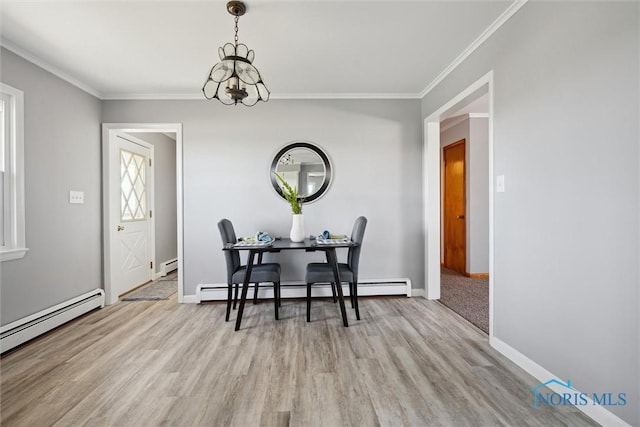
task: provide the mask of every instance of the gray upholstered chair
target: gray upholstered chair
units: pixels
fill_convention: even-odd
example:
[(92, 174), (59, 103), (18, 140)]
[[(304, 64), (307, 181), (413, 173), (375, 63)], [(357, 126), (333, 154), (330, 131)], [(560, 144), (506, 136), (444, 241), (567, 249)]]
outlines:
[[(239, 284), (244, 283), (246, 269), (246, 265), (241, 265), (240, 255), (238, 251), (223, 251), (225, 256), (227, 271), (228, 295), (225, 321), (229, 320), (232, 302), (233, 301), (234, 310), (238, 297)], [(255, 283), (254, 302), (255, 304), (259, 287), (259, 283), (273, 283), (274, 293), (275, 315), (276, 321), (279, 317), (278, 310), (280, 303), (280, 264), (276, 263), (261, 263), (261, 255), (260, 261), (253, 265), (251, 273), (251, 283)], [(236, 243), (237, 239), (231, 220), (223, 219), (217, 224), (221, 235), (223, 246), (230, 243)], [(234, 284), (235, 286), (235, 294), (232, 299), (232, 290)]]
[[(355, 309), (357, 319), (360, 320), (359, 308), (357, 297), (357, 291), (359, 260), (362, 243), (367, 221), (366, 217), (362, 216), (356, 219), (352, 233), (351, 240), (359, 245), (349, 248), (347, 259), (347, 263), (338, 263), (340, 277), (341, 281), (349, 283), (349, 290), (352, 307)], [(335, 303), (335, 289), (333, 269), (329, 263), (311, 263), (307, 265), (306, 273), (307, 293), (307, 322), (310, 322), (311, 292), (312, 285), (318, 283), (331, 283)]]

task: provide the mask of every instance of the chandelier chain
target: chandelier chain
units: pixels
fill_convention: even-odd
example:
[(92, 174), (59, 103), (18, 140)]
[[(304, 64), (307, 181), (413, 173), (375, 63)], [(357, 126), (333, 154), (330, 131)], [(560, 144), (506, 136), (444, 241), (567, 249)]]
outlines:
[(239, 16), (236, 15), (235, 18), (235, 25), (234, 29), (235, 31), (235, 35), (234, 40), (236, 48), (237, 48), (238, 44), (238, 26)]

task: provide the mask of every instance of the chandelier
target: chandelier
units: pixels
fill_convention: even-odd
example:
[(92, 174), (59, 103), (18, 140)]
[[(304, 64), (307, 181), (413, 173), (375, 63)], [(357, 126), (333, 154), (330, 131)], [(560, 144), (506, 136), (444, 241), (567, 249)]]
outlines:
[(202, 89), (205, 97), (209, 99), (217, 99), (225, 105), (237, 105), (238, 103), (249, 106), (253, 106), (259, 101), (268, 101), (270, 93), (263, 82), (259, 72), (252, 64), (255, 56), (254, 51), (249, 49), (245, 44), (238, 43), (238, 18), (246, 13), (246, 5), (240, 1), (228, 1), (227, 6), (228, 12), (235, 17), (235, 32), (234, 43), (227, 43), (218, 49), (219, 56), (221, 61), (213, 66)]

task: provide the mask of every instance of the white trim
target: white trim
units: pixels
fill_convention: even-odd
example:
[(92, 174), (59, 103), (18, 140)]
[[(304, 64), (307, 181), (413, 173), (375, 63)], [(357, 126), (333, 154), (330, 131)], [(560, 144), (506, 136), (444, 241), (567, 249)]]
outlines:
[[(559, 377), (550, 372), (509, 345), (495, 337), (490, 337), (489, 342), (492, 347), (542, 383), (546, 382), (553, 378), (559, 379)], [(603, 426), (613, 426), (630, 427), (630, 425), (602, 406), (594, 404), (593, 400), (587, 398), (590, 404), (577, 406), (575, 407)], [(558, 393), (562, 393), (567, 391), (556, 384), (549, 384), (547, 387)]]
[(88, 85), (47, 62), (4, 38), (0, 38), (0, 45), (8, 50), (45, 70), (67, 82), (92, 95), (99, 99), (103, 99), (101, 92)]
[(0, 262), (8, 261), (13, 260), (24, 258), (29, 249), (30, 248), (15, 248), (17, 249), (5, 250), (0, 252)]
[[(407, 297), (411, 297), (413, 292), (411, 288), (411, 280), (407, 278), (399, 279), (364, 279), (358, 283), (358, 296), (406, 295)], [(197, 302), (206, 301), (223, 301), (227, 299), (228, 285), (225, 283), (217, 283), (213, 284), (200, 284), (197, 286), (195, 298)], [(290, 281), (281, 283), (281, 298), (306, 298), (306, 283), (299, 281)], [(312, 295), (318, 297), (332, 297), (331, 289), (329, 284), (315, 284), (312, 288)], [(258, 298), (263, 299), (273, 298), (273, 289), (271, 284), (265, 284), (260, 286)], [(252, 299), (254, 290), (253, 284), (249, 289), (247, 298)], [(343, 284), (343, 291), (345, 296), (348, 295), (348, 284)]]
[(439, 121), (431, 122), (425, 119), (425, 130), (423, 154), (423, 210), (424, 214), (423, 225), (425, 240), (425, 299), (440, 299), (440, 243), (441, 239), (440, 184), (440, 128)]
[[(184, 276), (183, 259), (184, 255), (183, 230), (183, 156), (182, 123), (102, 123), (103, 139), (103, 158), (109, 154), (107, 150), (106, 155), (104, 149), (108, 150), (108, 141), (109, 132), (120, 131), (129, 133), (133, 132), (176, 133), (176, 193), (177, 215), (178, 275), (178, 303), (184, 303)], [(110, 294), (111, 287), (110, 280), (110, 274), (107, 268), (109, 264), (108, 243), (108, 224), (103, 224), (104, 256), (104, 260), (105, 290), (107, 294), (107, 302), (113, 297)], [(107, 209), (109, 204), (105, 197), (108, 197), (108, 188), (103, 189), (103, 209)], [(105, 171), (103, 166), (103, 182), (109, 182), (104, 178)], [(103, 221), (108, 221), (108, 216), (104, 215)], [(107, 147), (105, 148), (105, 141), (107, 141)]]
[[(347, 100), (370, 99), (420, 99), (423, 97), (418, 93), (303, 93), (299, 94), (275, 93), (270, 95), (270, 100), (338, 100), (342, 99)], [(191, 92), (187, 93), (107, 93), (102, 96), (101, 100), (205, 100), (201, 92)]]
[(529, 0), (516, 0), (488, 27), (483, 32), (479, 37), (475, 40), (450, 64), (422, 91), (420, 93), (420, 99), (424, 97), (452, 72), (477, 49), (519, 10)]
[(24, 169), (24, 94), (21, 90), (0, 82), (0, 91), (10, 97), (11, 125), (11, 131), (8, 154), (11, 165), (9, 172), (11, 176), (10, 189), (11, 207), (9, 230), (3, 230), (9, 233), (7, 249), (0, 251), (0, 262), (23, 258), (28, 250), (26, 246), (25, 217), (25, 192)]
[(423, 289), (412, 289), (411, 297), (420, 297), (425, 298), (425, 290)]
[(491, 114), (487, 113), (469, 113), (468, 116), (470, 118), (489, 118)]
[(440, 299), (440, 275), (441, 253), (440, 237), (441, 231), (440, 217), (441, 213), (440, 180), (441, 173), (440, 122), (442, 116), (471, 95), (486, 86), (489, 98), (489, 115), (488, 119), (489, 137), (489, 337), (493, 336), (494, 309), (493, 305), (494, 299), (493, 287), (494, 275), (494, 232), (493, 161), (493, 71), (490, 71), (437, 110), (424, 120), (423, 177), (423, 207), (425, 214), (423, 225), (425, 238), (425, 291), (427, 299)]
[(201, 302), (199, 296), (200, 295), (184, 295), (182, 301), (180, 302), (184, 303), (188, 303), (197, 304)]
[(314, 93), (292, 94), (283, 93), (270, 96), (270, 98), (276, 99), (293, 100), (299, 99), (306, 100), (320, 100), (325, 99), (332, 100), (336, 99), (337, 100), (343, 99), (348, 100), (353, 99), (357, 100), (362, 99), (422, 99), (420, 93)]
[(492, 70), (487, 77), (488, 83), (488, 104), (489, 109), (488, 122), (488, 152), (489, 160), (488, 164), (489, 172), (489, 338), (493, 337), (494, 331), (494, 267), (494, 255), (495, 239), (494, 232), (495, 228), (494, 219), (494, 136), (494, 95), (493, 72)]

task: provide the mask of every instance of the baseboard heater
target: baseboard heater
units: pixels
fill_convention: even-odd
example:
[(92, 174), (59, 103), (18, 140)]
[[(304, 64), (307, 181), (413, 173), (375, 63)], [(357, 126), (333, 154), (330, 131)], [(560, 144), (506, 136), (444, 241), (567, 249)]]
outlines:
[[(358, 296), (371, 296), (404, 295), (411, 298), (411, 280), (407, 278), (400, 279), (369, 279), (358, 282)], [(197, 286), (196, 297), (199, 302), (206, 301), (226, 300), (227, 296), (227, 284), (202, 284)], [(283, 282), (281, 285), (281, 298), (306, 298), (306, 284), (302, 282)], [(316, 297), (331, 297), (332, 295), (330, 284), (315, 284), (312, 289), (312, 296)], [(271, 284), (266, 283), (260, 286), (258, 298), (263, 299), (273, 298), (273, 289)], [(252, 284), (248, 291), (248, 298), (253, 298), (254, 287)], [(348, 296), (348, 284), (343, 284), (343, 293)]]
[(95, 309), (104, 307), (105, 301), (104, 291), (101, 289), (96, 289), (62, 303), (16, 321), (0, 328), (0, 353), (3, 353), (86, 313)]
[(177, 258), (174, 258), (174, 259), (161, 263), (160, 268), (160, 276), (163, 277), (167, 275), (169, 273), (177, 269), (178, 267), (178, 262)]

